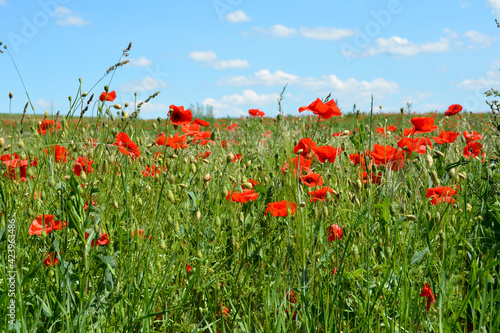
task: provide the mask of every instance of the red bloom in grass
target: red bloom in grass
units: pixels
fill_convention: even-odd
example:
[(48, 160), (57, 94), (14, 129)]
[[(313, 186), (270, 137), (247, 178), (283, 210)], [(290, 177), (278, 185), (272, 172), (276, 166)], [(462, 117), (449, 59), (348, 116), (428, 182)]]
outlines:
[(234, 123), (231, 124), (226, 127), (226, 129), (230, 132), (235, 132), (238, 128), (238, 124)]
[(414, 134), (427, 133), (435, 131), (438, 127), (437, 125), (434, 125), (434, 119), (430, 117), (415, 117), (411, 119), (411, 120), (413, 127), (410, 129), (405, 129), (404, 132), (404, 136), (408, 136)]
[(346, 130), (341, 132), (335, 133), (334, 134), (333, 132), (332, 137), (342, 137), (351, 135), (353, 133), (350, 131)]
[(15, 153), (11, 154), (8, 154), (0, 156), (0, 160), (3, 164), (7, 166), (7, 169), (4, 174), (5, 178), (9, 178), (14, 181), (17, 177), (15, 169), (19, 168), (20, 171), (19, 178), (21, 182), (25, 182), (27, 179), (27, 170), (28, 166), (32, 166), (32, 167), (37, 165), (37, 160), (35, 157), (31, 163), (28, 162), (28, 158), (22, 161), (20, 157)]
[(44, 153), (48, 155), (54, 155), (54, 161), (58, 163), (61, 162), (65, 163), (69, 154), (69, 150), (62, 146), (58, 145), (54, 146), (53, 146), (48, 149), (43, 149)]
[[(145, 231), (144, 230), (139, 228), (139, 231), (138, 236), (142, 238), (146, 238), (146, 236), (144, 236)], [(132, 237), (136, 236), (135, 235), (135, 227), (132, 232)], [(153, 236), (149, 236), (149, 239), (153, 238), (151, 237)]]
[(48, 252), (50, 253), (44, 255), (44, 260), (43, 257), (41, 261), (43, 261), (44, 265), (49, 266), (55, 266), (56, 263), (59, 262), (58, 258), (57, 258), (55, 253), (51, 252)]
[(166, 141), (166, 136), (165, 132), (161, 132), (163, 133), (159, 133), (157, 138), (156, 140), (156, 144), (159, 145), (165, 145)]
[(249, 201), (255, 201), (259, 195), (259, 193), (255, 193), (255, 190), (243, 190), (241, 193), (228, 191), (227, 193), (226, 200), (236, 202), (245, 203)]
[(311, 172), (306, 175), (302, 176), (300, 176), (301, 181), (307, 186), (310, 187), (318, 186), (322, 186), (324, 182), (323, 183), (323, 179), (320, 174), (316, 174), (312, 172)]
[(364, 163), (364, 154), (359, 155), (358, 153), (354, 153), (349, 155), (349, 158), (354, 165), (359, 165), (363, 161)]
[(310, 153), (313, 148), (316, 147), (316, 143), (309, 138), (302, 138), (294, 148), (294, 153), (296, 153), (300, 150), (302, 149), (303, 150), (300, 154), (301, 156), (306, 157), (307, 157), (308, 153)]
[(237, 162), (242, 160), (242, 154), (234, 154), (234, 158), (233, 158), (232, 162)]
[(399, 140), (397, 144), (400, 148), (404, 149), (406, 147), (408, 152), (410, 155), (414, 152), (415, 152), (419, 154), (425, 154), (427, 150), (426, 151), (426, 146), (428, 146), (432, 149), (432, 145), (430, 139), (425, 137), (417, 138), (411, 138), (405, 137), (400, 140)]
[[(96, 246), (94, 247), (108, 245), (110, 241), (109, 240), (107, 233), (100, 233), (100, 237), (97, 240), (97, 242), (94, 238), (92, 241), (91, 246)], [(88, 239), (89, 235), (89, 233), (87, 232), (85, 232), (85, 239)]]
[(395, 148), (391, 146), (383, 146), (375, 143), (373, 151), (370, 154), (374, 161), (376, 166), (381, 164), (385, 166), (391, 166), (392, 171), (398, 171), (403, 167), (405, 158), (405, 152), (401, 150)]
[(158, 174), (161, 174), (166, 171), (166, 166), (162, 166), (164, 167), (162, 168), (158, 166), (152, 165), (148, 167), (146, 167), (146, 169), (142, 171), (142, 173), (144, 177), (148, 177), (149, 176), (154, 177)]
[(422, 297), (426, 297), (427, 299), (427, 311), (429, 311), (432, 303), (435, 303), (435, 298), (434, 294), (431, 289), (430, 285), (428, 283), (424, 283), (423, 289), (419, 295)]
[(286, 297), (288, 301), (295, 304), (296, 302), (297, 304), (297, 297), (296, 299), (295, 292), (292, 290), (290, 290), (290, 291), (287, 295)]
[(186, 271), (188, 272), (192, 272), (192, 268), (191, 268), (190, 264), (186, 264)]
[(54, 215), (38, 215), (32, 222), (29, 229), (29, 235), (41, 235), (43, 231), (43, 224), (45, 224), (45, 231), (47, 235), (54, 230), (60, 230), (66, 226), (66, 221), (54, 221)]
[(482, 144), (478, 142), (472, 141), (467, 146), (463, 148), (463, 153), (464, 157), (469, 158), (467, 159), (474, 158), (480, 155), (484, 158), (485, 154), (483, 150), (483, 146)]
[(175, 150), (188, 148), (189, 146), (190, 145), (186, 144), (187, 138), (186, 140), (186, 135), (179, 136), (180, 132), (178, 132), (172, 137), (167, 137), (165, 145), (171, 147)]
[[(309, 172), (310, 170), (310, 166), (313, 162), (299, 155), (292, 159), (289, 159), (289, 165), (291, 165), (295, 173), (297, 173), (297, 166), (299, 166), (300, 172), (301, 173), (304, 171)], [(282, 170), (285, 167), (283, 166)]]
[(447, 143), (452, 143), (456, 140), (459, 135), (459, 132), (447, 131), (442, 130), (438, 136), (436, 137), (432, 137), (435, 142), (439, 145), (441, 145)]
[(466, 140), (467, 145), (468, 144), (472, 141), (477, 141), (482, 140), (482, 135), (475, 131), (465, 132), (464, 130), (463, 135)]
[(222, 140), (221, 143), (221, 147), (224, 148), (228, 148), (228, 144), (227, 140)]
[(383, 127), (379, 127), (377, 128), (376, 129), (376, 133), (384, 134), (385, 133), (385, 129)]
[(192, 122), (192, 124), (196, 124), (201, 126), (208, 127), (211, 125), (206, 121), (198, 119), (194, 119)]
[(451, 204), (452, 204), (456, 201), (451, 197), (456, 194), (455, 190), (449, 187), (436, 187), (434, 188), (429, 188), (427, 189), (426, 198), (432, 198), (431, 203), (432, 205), (436, 205), (443, 202), (447, 202)]
[(114, 145), (118, 146), (121, 153), (125, 155), (131, 156), (133, 160), (134, 159), (140, 156), (140, 151), (138, 147), (129, 137), (125, 132), (121, 132), (116, 135), (116, 136)]
[(99, 98), (101, 102), (107, 101), (112, 102), (114, 101), (116, 97), (116, 92), (114, 91), (112, 91), (108, 93), (103, 91)]
[(170, 105), (170, 120), (173, 125), (179, 125), (188, 124), (191, 122), (192, 118), (192, 114), (190, 110), (189, 109), (185, 110), (183, 106), (178, 107), (174, 105)]
[(318, 159), (321, 163), (323, 163), (327, 161), (331, 163), (335, 162), (337, 156), (341, 153), (342, 149), (343, 148), (337, 148), (330, 146), (318, 146), (312, 148), (313, 151), (316, 155)]
[(251, 116), (258, 117), (258, 116), (260, 117), (264, 117), (265, 113), (261, 111), (259, 110), (261, 109), (249, 109), (249, 113)]
[(51, 135), (55, 130), (59, 130), (62, 128), (61, 127), (60, 123), (53, 120), (43, 119), (38, 129), (37, 129), (39, 134), (41, 135), (45, 135), (47, 132), (48, 130)]
[(200, 159), (205, 159), (209, 157), (211, 155), (211, 151), (207, 151), (204, 153), (200, 153), (199, 156)]
[(282, 217), (288, 216), (288, 210), (290, 210), (292, 216), (295, 213), (296, 209), (296, 204), (293, 202), (291, 202), (283, 200), (283, 201), (274, 202), (268, 203), (265, 213), (266, 217), (268, 212), (273, 216), (277, 217), (280, 216), (284, 216)]
[(368, 184), (369, 181), (372, 184), (374, 184), (381, 185), (382, 173), (370, 173), (370, 179), (368, 179), (368, 175), (367, 172), (363, 172), (363, 183)]
[(307, 193), (310, 194), (312, 196), (310, 200), (310, 202), (315, 202), (319, 200), (321, 201), (325, 201), (327, 193), (333, 193), (333, 189), (332, 189), (328, 187), (323, 187), (323, 188), (309, 192)]
[(451, 116), (456, 114), (462, 111), (462, 106), (458, 104), (452, 104), (454, 105), (450, 105), (448, 109), (445, 113), (445, 116)]
[(79, 157), (73, 166), (73, 170), (75, 175), (80, 176), (82, 171), (83, 171), (87, 174), (93, 173), (93, 170), (92, 165), (95, 161), (90, 160), (86, 157)]
[(201, 128), (201, 125), (195, 124), (186, 124), (181, 126), (181, 131), (187, 135), (189, 136), (193, 136), (196, 135)]
[(393, 125), (389, 125), (388, 127), (387, 125), (387, 130), (393, 132), (395, 132), (397, 129), (397, 127)]
[(299, 108), (299, 112), (310, 111), (322, 118), (328, 119), (334, 116), (341, 116), (341, 112), (333, 99), (326, 103), (323, 103), (318, 97), (315, 101), (308, 106), (304, 106)]
[(332, 224), (329, 228), (327, 232), (330, 233), (330, 234), (328, 238), (328, 242), (331, 242), (335, 240), (339, 240), (343, 238), (343, 231), (340, 226), (339, 226), (336, 224)]

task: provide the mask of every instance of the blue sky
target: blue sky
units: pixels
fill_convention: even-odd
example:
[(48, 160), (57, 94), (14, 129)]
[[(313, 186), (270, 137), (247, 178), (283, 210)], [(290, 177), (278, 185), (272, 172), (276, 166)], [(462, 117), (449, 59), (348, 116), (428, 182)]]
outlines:
[[(216, 116), (246, 116), (249, 108), (259, 108), (271, 117), (277, 115), (277, 99), (284, 85), (288, 83), (283, 102), (286, 114), (298, 114), (298, 108), (331, 93), (345, 113), (351, 111), (355, 102), (361, 111), (367, 111), (373, 93), (375, 106), (382, 105), (384, 112), (396, 112), (409, 101), (416, 112), (437, 111), (444, 112), (450, 104), (462, 104), (466, 110), (476, 112), (488, 110), (483, 92), (492, 87), (500, 88), (500, 31), (493, 20), (500, 15), (500, 0), (465, 0), (429, 1), (425, 0), (349, 1), (315, 0), (306, 1), (284, 0), (195, 0), (155, 2), (141, 1), (104, 2), (100, 1), (52, 0), (24, 1), (0, 0), (0, 41), (7, 45), (21, 73), (37, 113), (60, 110), (63, 115), (68, 111), (68, 96), (76, 94), (79, 78), (83, 79), (83, 91), (89, 90), (120, 57), (123, 49), (132, 41), (133, 46), (128, 59), (132, 62), (116, 71), (109, 88), (116, 91), (118, 103), (132, 102), (136, 91), (139, 102), (160, 89), (160, 95), (142, 108), (141, 118), (165, 117), (170, 104), (189, 106), (196, 103), (213, 106)], [(0, 113), (8, 112), (8, 93), (13, 92), (13, 112), (20, 113), (28, 100), (8, 54), (0, 54)], [(100, 94), (112, 76), (107, 76), (92, 92)]]

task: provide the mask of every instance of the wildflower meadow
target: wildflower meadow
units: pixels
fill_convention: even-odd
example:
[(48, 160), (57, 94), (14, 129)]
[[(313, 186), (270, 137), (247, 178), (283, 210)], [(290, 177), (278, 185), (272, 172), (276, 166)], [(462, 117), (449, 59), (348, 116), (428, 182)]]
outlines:
[[(91, 91), (83, 91), (82, 80), (76, 83), (76, 93), (68, 98), (69, 106), (56, 112), (35, 113), (28, 93), (23, 114), (14, 113), (4, 104), (0, 124), (0, 319), (0, 331), (35, 332), (485, 332), (500, 332), (499, 246), (500, 242), (500, 123), (498, 103), (490, 99), (500, 96), (494, 88), (484, 95), (491, 111), (473, 114), (457, 104), (425, 114), (413, 114), (409, 106), (389, 115), (372, 102), (371, 110), (341, 110), (336, 104), (343, 96), (328, 95), (296, 104), (300, 116), (287, 116), (280, 109), (286, 86), (276, 102), (277, 116), (269, 117), (261, 109), (250, 109), (245, 118), (218, 118), (193, 112), (172, 99), (169, 111), (157, 119), (140, 119), (141, 108), (162, 93), (158, 91), (141, 103), (116, 104), (113, 74), (124, 69), (131, 44)], [(22, 93), (9, 93), (10, 100), (26, 98)]]

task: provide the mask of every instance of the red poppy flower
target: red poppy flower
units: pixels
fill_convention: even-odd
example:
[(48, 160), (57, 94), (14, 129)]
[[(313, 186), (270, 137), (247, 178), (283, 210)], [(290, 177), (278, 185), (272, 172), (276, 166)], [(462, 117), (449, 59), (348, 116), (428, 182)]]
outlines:
[(438, 127), (437, 125), (434, 125), (434, 119), (430, 117), (415, 117), (411, 119), (411, 120), (413, 127), (413, 128), (404, 130), (404, 135), (407, 136), (414, 134), (427, 133), (435, 131)]
[(158, 166), (152, 165), (148, 167), (146, 167), (146, 169), (142, 171), (143, 176), (145, 177), (152, 176), (150, 177), (155, 177), (157, 174), (161, 174), (166, 171), (166, 166), (162, 166), (164, 167), (162, 168)]
[(369, 181), (372, 184), (374, 184), (381, 185), (382, 173), (374, 173), (370, 172), (370, 179), (368, 179), (368, 175), (366, 171), (364, 172), (363, 173), (363, 183), (368, 184)]
[(329, 192), (330, 194), (333, 193), (333, 189), (332, 189), (328, 187), (323, 187), (323, 188), (309, 192), (307, 193), (310, 194), (312, 196), (310, 200), (310, 202), (315, 202), (319, 200), (321, 201), (325, 201), (327, 193)]
[(156, 144), (159, 145), (165, 145), (166, 141), (166, 136), (165, 132), (161, 132), (163, 133), (159, 133), (157, 138), (156, 140)]
[(342, 152), (342, 148), (337, 148), (330, 146), (318, 146), (316, 147), (312, 147), (313, 152), (315, 153), (319, 161), (319, 162), (323, 163), (327, 161), (331, 163), (335, 162), (337, 156)]
[(165, 145), (171, 147), (175, 150), (188, 148), (189, 146), (190, 145), (186, 144), (187, 138), (186, 140), (186, 135), (179, 136), (180, 132), (178, 132), (172, 137), (168, 137), (166, 141)]
[(456, 194), (455, 190), (449, 187), (436, 187), (434, 188), (429, 188), (427, 189), (426, 198), (432, 198), (431, 203), (432, 205), (436, 205), (443, 202), (447, 202), (451, 204), (452, 204), (456, 201), (451, 197)]
[(387, 130), (393, 132), (395, 132), (397, 129), (398, 128), (393, 125), (389, 125), (388, 127), (387, 125)]
[(469, 158), (467, 159), (474, 158), (480, 155), (484, 158), (485, 154), (483, 150), (483, 146), (482, 144), (478, 142), (472, 141), (467, 146), (463, 148), (463, 153), (464, 157)]
[(121, 132), (116, 135), (116, 136), (114, 145), (118, 146), (121, 153), (125, 155), (131, 156), (133, 160), (134, 159), (140, 156), (140, 151), (138, 147), (129, 137), (125, 132)]
[(181, 131), (187, 135), (189, 136), (193, 136), (196, 135), (201, 128), (201, 126), (197, 124), (185, 124), (181, 126)]
[(32, 167), (37, 165), (37, 160), (35, 157), (31, 163), (29, 163), (28, 158), (21, 160), (20, 156), (15, 153), (11, 154), (8, 154), (0, 156), (0, 160), (3, 164), (7, 166), (7, 169), (4, 174), (5, 178), (9, 178), (14, 181), (17, 177), (16, 173), (16, 169), (19, 168), (20, 172), (19, 173), (19, 178), (21, 182), (25, 182), (27, 179), (27, 170), (28, 166), (32, 166)]
[(44, 260), (43, 257), (41, 261), (43, 261), (44, 265), (49, 266), (55, 266), (56, 263), (60, 261), (58, 259), (55, 254), (56, 253), (50, 252), (49, 253), (44, 255)]
[(232, 162), (237, 162), (242, 160), (242, 154), (234, 154), (234, 158), (233, 158)]
[(255, 193), (255, 190), (251, 189), (247, 190), (243, 190), (241, 193), (228, 191), (227, 193), (226, 200), (236, 202), (245, 203), (249, 201), (254, 201), (258, 198), (259, 194), (260, 193)]
[[(92, 241), (91, 246), (96, 246), (94, 247), (108, 245), (110, 241), (109, 240), (107, 233), (100, 233), (100, 237), (97, 240), (97, 242), (94, 238)], [(87, 240), (89, 236), (89, 232), (85, 232), (85, 239)]]
[(302, 138), (294, 148), (294, 153), (296, 153), (300, 150), (302, 149), (303, 150), (300, 155), (304, 157), (308, 157), (306, 156), (311, 152), (312, 148), (316, 146), (316, 143), (309, 138)]
[(361, 156), (357, 153), (353, 154), (351, 154), (350, 153), (349, 158), (354, 165), (359, 165), (363, 160), (364, 162), (364, 154), (361, 154)]
[(58, 163), (62, 162), (65, 163), (69, 154), (69, 150), (62, 146), (58, 145), (54, 146), (53, 146), (48, 149), (43, 149), (44, 153), (48, 155), (54, 155), (54, 161)]
[(288, 159), (290, 165), (291, 164), (293, 169), (296, 174), (297, 172), (298, 166), (301, 174), (304, 171), (309, 172), (310, 170), (310, 166), (313, 162), (299, 155), (292, 159)]
[(194, 119), (192, 123), (193, 124), (197, 124), (205, 127), (209, 127), (211, 125), (206, 121), (198, 119)]
[(238, 124), (234, 123), (233, 123), (229, 125), (228, 125), (226, 129), (230, 132), (235, 132), (238, 128)]
[(482, 135), (475, 131), (465, 132), (464, 130), (463, 135), (466, 140), (467, 145), (468, 144), (472, 141), (477, 141), (482, 140)]
[(385, 133), (385, 129), (383, 127), (379, 127), (377, 128), (376, 129), (376, 133), (384, 134)]
[(459, 135), (459, 132), (447, 131), (442, 130), (438, 136), (436, 137), (432, 137), (435, 142), (439, 145), (441, 145), (447, 143), (452, 143), (456, 140)]
[(427, 311), (429, 311), (432, 303), (435, 303), (435, 297), (433, 293), (429, 284), (428, 283), (424, 283), (423, 289), (419, 295), (422, 297), (426, 297), (427, 299)]
[(283, 201), (274, 202), (268, 203), (265, 213), (266, 217), (268, 212), (273, 216), (277, 217), (280, 216), (284, 216), (282, 217), (288, 216), (288, 210), (290, 210), (292, 216), (295, 213), (296, 209), (296, 204), (293, 202), (291, 202), (283, 200)]
[(32, 222), (29, 229), (29, 235), (41, 235), (43, 231), (43, 222), (45, 225), (45, 231), (47, 235), (54, 230), (60, 230), (66, 226), (66, 221), (54, 221), (54, 215), (38, 215)]
[[(144, 230), (139, 228), (139, 231), (138, 236), (142, 238), (146, 238), (146, 236), (144, 236), (145, 231)], [(135, 227), (132, 231), (132, 237), (136, 236), (135, 235)], [(151, 237), (153, 236), (149, 236), (149, 239), (153, 238)]]
[(62, 128), (61, 127), (60, 123), (53, 120), (43, 119), (38, 129), (37, 129), (39, 134), (41, 135), (45, 135), (47, 133), (47, 129), (51, 135), (55, 130), (59, 130)]
[(338, 224), (333, 224), (329, 227), (328, 231), (330, 234), (328, 238), (328, 242), (331, 242), (335, 240), (339, 240), (343, 238), (343, 231), (340, 226), (336, 225)]
[(445, 113), (445, 116), (451, 116), (456, 114), (462, 111), (462, 106), (458, 104), (452, 104), (454, 105), (450, 105), (448, 109)]
[(261, 109), (250, 109), (249, 112), (250, 115), (255, 117), (259, 116), (260, 117), (264, 117), (265, 113), (261, 111), (259, 110)]
[(342, 137), (351, 135), (353, 133), (350, 131), (346, 130), (341, 132), (335, 133), (334, 134), (333, 132), (332, 137)]
[(95, 161), (90, 160), (86, 157), (79, 157), (75, 162), (73, 169), (75, 175), (80, 176), (82, 171), (83, 171), (87, 174), (93, 173), (93, 170), (92, 165)]
[(186, 264), (186, 268), (187, 272), (192, 272), (192, 268), (191, 268), (190, 264)]
[(188, 124), (191, 122), (192, 118), (192, 114), (190, 110), (189, 109), (185, 110), (183, 106), (178, 107), (174, 105), (170, 105), (170, 120), (173, 125), (179, 125)]
[(297, 301), (297, 297), (296, 299), (295, 292), (292, 290), (290, 290), (286, 297), (288, 301), (292, 303), (296, 303)]
[(302, 176), (300, 176), (301, 181), (307, 186), (310, 187), (318, 186), (322, 186), (324, 182), (323, 183), (323, 179), (320, 174), (316, 174), (312, 172), (311, 172), (306, 175)]
[(114, 101), (116, 97), (116, 92), (114, 91), (112, 91), (108, 93), (103, 91), (99, 98), (101, 102), (107, 101), (112, 102)]
[(391, 146), (383, 146), (375, 143), (373, 151), (370, 154), (374, 161), (376, 166), (381, 164), (385, 166), (391, 166), (392, 171), (397, 171), (401, 169), (404, 165), (405, 156), (405, 152), (401, 150), (395, 148)]
[(334, 116), (341, 116), (341, 112), (333, 99), (326, 103), (323, 103), (318, 97), (315, 101), (308, 106), (304, 106), (299, 108), (299, 112), (310, 111), (322, 118), (328, 119)]
[(411, 138), (405, 137), (400, 140), (399, 140), (397, 144), (400, 148), (404, 149), (406, 147), (408, 152), (410, 155), (414, 152), (418, 153), (419, 154), (425, 154), (427, 150), (426, 151), (426, 146), (428, 146), (432, 149), (432, 145), (430, 139), (428, 138), (423, 137), (419, 138)]

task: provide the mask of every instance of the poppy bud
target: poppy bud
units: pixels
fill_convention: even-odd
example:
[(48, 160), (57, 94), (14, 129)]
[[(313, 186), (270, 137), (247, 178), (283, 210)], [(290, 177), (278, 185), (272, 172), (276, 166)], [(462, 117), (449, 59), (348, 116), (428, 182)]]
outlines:
[(234, 235), (231, 235), (230, 240), (230, 242), (231, 246), (236, 247), (236, 239)]
[(113, 204), (116, 210), (117, 208), (118, 210), (119, 206), (118, 203), (116, 202), (118, 201), (114, 201)]
[(129, 106), (129, 103), (127, 101), (125, 104), (125, 108)]
[(4, 138), (2, 137), (0, 137), (0, 148), (2, 148), (4, 146), (5, 142)]
[(23, 147), (24, 149), (24, 142), (21, 137), (18, 142), (18, 147), (22, 149)]
[(428, 153), (426, 156), (426, 160), (429, 167), (430, 168), (432, 168), (433, 164), (433, 159)]
[(11, 91), (9, 94), (9, 98), (12, 99), (13, 98), (13, 94)]
[(113, 122), (115, 119), (115, 118), (113, 114), (110, 114), (110, 117)]
[(47, 118), (49, 114), (49, 112), (47, 109), (44, 114), (44, 117)]
[(9, 144), (5, 146), (4, 149), (6, 151), (10, 149), (11, 148), (11, 144)]
[(450, 178), (455, 178), (456, 174), (456, 170), (457, 169), (453, 168), (449, 170), (449, 174)]
[(191, 164), (191, 169), (192, 173), (196, 173), (196, 171), (197, 169), (195, 164)]
[(47, 235), (46, 231), (44, 229), (41, 233), (41, 237), (46, 237)]
[(247, 189), (252, 189), (253, 187), (253, 185), (252, 184), (248, 182), (243, 182), (245, 183), (240, 184)]
[(329, 207), (325, 206), (323, 208), (323, 213), (325, 217), (328, 217), (329, 213), (328, 208)]
[(185, 188), (184, 189), (188, 187), (186, 184), (182, 183), (181, 184), (180, 182), (179, 187)]
[(252, 161), (251, 160), (247, 160), (247, 164), (246, 162), (247, 167), (250, 167), (252, 163)]
[(80, 177), (84, 182), (87, 178), (85, 171), (81, 171)]
[(441, 220), (441, 216), (439, 212), (436, 212), (434, 215), (434, 219), (436, 223), (440, 221)]
[(138, 201), (138, 203), (141, 207), (143, 204), (142, 197), (141, 199), (139, 196)]
[(199, 220), (201, 219), (201, 213), (198, 209), (195, 214), (196, 219)]
[(221, 191), (221, 193), (220, 193), (223, 198), (226, 198), (227, 194), (228, 196), (228, 191), (226, 187), (227, 186), (224, 186)]
[(175, 201), (174, 195), (172, 191), (170, 190), (168, 190), (167, 193), (167, 199), (172, 203), (176, 202)]
[(207, 159), (203, 159), (203, 162), (207, 164), (208, 164), (211, 162)]
[(232, 162), (235, 156), (233, 155), (235, 154), (230, 153), (228, 154), (227, 154), (226, 158), (226, 162), (228, 163)]
[(200, 259), (203, 259), (203, 256), (201, 251), (199, 250), (198, 250), (196, 255), (198, 255), (196, 256)]
[(445, 157), (445, 154), (440, 151), (437, 151), (436, 149), (435, 154), (440, 157)]
[(355, 201), (356, 205), (359, 207), (361, 207), (361, 204), (358, 198), (356, 196)]
[(48, 181), (48, 185), (53, 188), (57, 185), (56, 184), (55, 180), (53, 176), (50, 176)]
[(88, 94), (88, 92), (84, 92), (82, 95), (82, 97), (86, 97)]
[(432, 217), (432, 215), (430, 211), (427, 211), (426, 213), (426, 217), (428, 221), (431, 221)]
[(203, 179), (205, 183), (211, 180), (211, 177), (209, 173), (208, 173), (204, 175)]
[(472, 211), (472, 206), (468, 203), (467, 202), (466, 209), (469, 213), (470, 212)]
[(303, 149), (299, 149), (296, 153), (298, 155), (300, 155), (304, 150)]
[(410, 215), (405, 215), (406, 218), (411, 221), (415, 221), (417, 220), (416, 216), (412, 215), (408, 214)]
[(361, 190), (363, 186), (361, 180), (358, 178), (356, 181), (355, 187), (356, 191), (360, 191)]
[(463, 173), (459, 173), (458, 176), (463, 180), (467, 179), (466, 178), (466, 174), (464, 171)]
[(304, 208), (306, 205), (306, 203), (304, 202), (300, 202), (299, 206), (302, 208)]

